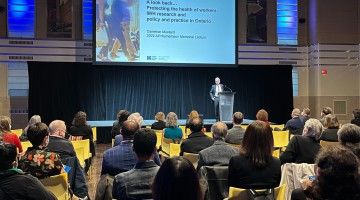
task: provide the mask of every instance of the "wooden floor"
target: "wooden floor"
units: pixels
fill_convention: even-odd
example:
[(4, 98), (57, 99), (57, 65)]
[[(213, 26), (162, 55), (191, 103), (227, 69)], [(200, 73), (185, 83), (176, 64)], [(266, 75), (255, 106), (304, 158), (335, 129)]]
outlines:
[(93, 158), (92, 163), (92, 169), (90, 169), (87, 176), (87, 180), (89, 193), (91, 200), (93, 200), (95, 199), (96, 187), (100, 177), (102, 161), (103, 159), (103, 154), (105, 150), (110, 148), (111, 146), (111, 144), (97, 144), (96, 149), (96, 156)]

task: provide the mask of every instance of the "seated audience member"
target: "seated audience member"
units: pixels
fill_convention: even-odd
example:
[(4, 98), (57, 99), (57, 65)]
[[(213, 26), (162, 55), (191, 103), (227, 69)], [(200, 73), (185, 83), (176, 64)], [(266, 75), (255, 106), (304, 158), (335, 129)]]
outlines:
[(262, 109), (258, 111), (256, 115), (256, 119), (260, 121), (266, 122), (266, 123), (270, 124), (268, 120), (268, 112), (266, 110)]
[(49, 132), (48, 128), (45, 124), (40, 122), (30, 126), (27, 132), (28, 138), (32, 145), (32, 147), (29, 147), (25, 153), (22, 157), (19, 162), (19, 168), (28, 173), (40, 179), (60, 174), (63, 170), (63, 166), (57, 153), (51, 152), (47, 149), (47, 147), (49, 140)]
[(9, 200), (13, 199), (20, 200), (36, 200), (40, 199), (53, 200), (57, 199), (53, 194), (46, 189), (38, 179), (30, 175), (25, 173), (21, 170), (17, 168), (17, 151), (15, 146), (11, 144), (5, 144), (0, 141), (0, 199), (5, 200)]
[(156, 112), (155, 118), (156, 122), (155, 122), (151, 125), (151, 129), (156, 130), (163, 130), (166, 126), (165, 118), (165, 114), (162, 112), (158, 112), (157, 114)]
[(359, 167), (360, 169), (359, 161), (351, 151), (341, 146), (334, 146), (322, 149), (317, 157), (316, 162), (317, 168), (315, 181), (305, 180), (303, 184), (304, 189), (296, 189), (292, 192), (291, 199), (294, 200), (305, 200), (309, 199), (314, 200), (324, 199), (333, 200), (356, 200), (360, 199), (360, 182)]
[(323, 107), (320, 114), (320, 122), (324, 125), (325, 120), (325, 116), (329, 114), (332, 114), (332, 109), (329, 107)]
[(38, 115), (33, 115), (30, 119), (27, 125), (24, 129), (23, 132), (19, 138), (21, 141), (25, 141), (29, 140), (27, 138), (27, 134), (26, 134), (29, 127), (30, 126), (36, 123), (41, 122), (41, 117)]
[(238, 149), (228, 144), (224, 141), (227, 134), (227, 126), (225, 123), (221, 122), (216, 122), (216, 123), (212, 125), (211, 130), (213, 137), (214, 141), (213, 145), (207, 148), (200, 151), (199, 154), (199, 162), (198, 160), (197, 171), (198, 169), (199, 171), (202, 166), (228, 166), (230, 158), (236, 155), (239, 153)]
[(120, 134), (120, 130), (122, 126), (123, 122), (127, 120), (131, 113), (129, 111), (125, 110), (120, 110), (117, 115), (117, 119), (113, 124), (111, 131), (112, 138), (114, 139), (116, 135), (119, 135)]
[(241, 126), (242, 121), (243, 122), (244, 117), (242, 113), (240, 112), (235, 112), (233, 115), (233, 126), (230, 130), (229, 129), (225, 138), (225, 142), (232, 144), (240, 145), (241, 143), (245, 133), (245, 128), (244, 130)]
[(359, 158), (360, 158), (360, 127), (356, 125), (352, 124), (344, 124), (339, 130), (337, 134), (338, 134), (338, 138), (341, 145), (349, 149)]
[[(109, 174), (110, 176), (114, 176), (120, 173), (128, 171), (134, 167), (137, 161), (136, 156), (132, 149), (134, 136), (135, 132), (139, 130), (139, 125), (136, 121), (128, 120), (123, 123), (121, 131), (123, 138), (120, 144), (109, 149), (105, 151), (102, 164), (102, 169), (101, 174)], [(160, 161), (159, 156), (155, 151), (154, 160), (157, 165), (161, 165)]]
[(19, 153), (22, 153), (23, 151), (21, 143), (17, 135), (12, 133), (11, 132), (11, 120), (9, 117), (5, 116), (0, 116), (0, 141), (2, 141), (5, 143), (14, 144), (17, 148)]
[(156, 141), (157, 139), (154, 131), (150, 129), (140, 129), (135, 133), (133, 143), (133, 149), (136, 154), (137, 158), (137, 162), (134, 168), (126, 172), (121, 173), (115, 176), (112, 194), (113, 198), (121, 200), (134, 199), (151, 199), (152, 197), (151, 186), (155, 176), (159, 169), (159, 167), (153, 160), (153, 156), (156, 149)]
[(354, 119), (351, 120), (351, 123), (356, 125), (360, 127), (360, 109), (354, 109), (353, 111), (353, 115)]
[(280, 159), (282, 164), (287, 163), (305, 163), (312, 164), (315, 162), (315, 158), (321, 147), (319, 143), (319, 139), (323, 130), (323, 127), (319, 120), (311, 118), (305, 124), (302, 136), (296, 136), (292, 137), (285, 151), (281, 154)]
[(138, 123), (139, 127), (142, 128), (143, 124), (143, 117), (139, 114), (141, 113), (136, 112), (131, 114), (130, 114), (127, 120), (132, 120)]
[(194, 119), (190, 121), (189, 126), (191, 133), (188, 137), (188, 138), (184, 140), (181, 144), (181, 150), (180, 155), (183, 155), (184, 152), (197, 154), (202, 150), (206, 148), (211, 146), (213, 143), (213, 139), (208, 137), (202, 132), (203, 128), (203, 124), (202, 119), (198, 118), (194, 118)]
[(178, 120), (177, 116), (174, 112), (170, 112), (167, 114), (166, 121), (166, 127), (168, 127), (164, 129), (164, 138), (172, 139), (174, 141), (180, 141), (182, 138), (183, 134), (181, 128), (178, 127), (177, 120)]
[(65, 165), (69, 166), (72, 169), (68, 173), (68, 179), (72, 190), (77, 197), (83, 198), (88, 196), (88, 189), (86, 183), (86, 178), (83, 170), (76, 155), (74, 148), (72, 144), (69, 140), (65, 139), (66, 127), (65, 122), (60, 120), (53, 120), (49, 125), (50, 136), (49, 137), (49, 143), (47, 147), (49, 151), (54, 152), (59, 154), (61, 162)]
[(248, 189), (263, 189), (274, 188), (279, 186), (281, 175), (281, 169), (280, 160), (272, 156), (273, 148), (273, 138), (272, 131), (268, 123), (260, 121), (256, 121), (247, 126), (240, 150), (240, 155), (231, 158), (229, 164), (229, 173), (228, 178), (229, 186)]
[(203, 199), (202, 196), (203, 196), (200, 185), (198, 176), (191, 162), (186, 159), (182, 157), (174, 157), (164, 161), (157, 174), (152, 185), (153, 199), (156, 200), (198, 200)]
[(291, 114), (292, 119), (288, 120), (284, 128), (284, 130), (289, 130), (289, 133), (292, 134), (297, 135), (301, 135), (302, 133), (303, 127), (304, 129), (304, 124), (303, 120), (300, 119), (300, 110), (298, 108), (294, 108)]
[(93, 134), (92, 129), (87, 123), (87, 116), (85, 112), (79, 111), (80, 112), (76, 113), (74, 118), (72, 122), (72, 125), (69, 132), (71, 140), (82, 140), (89, 139), (89, 144), (90, 152), (92, 156), (89, 159), (85, 160), (85, 172), (86, 174), (89, 169), (91, 164), (92, 157), (94, 157), (96, 152), (95, 151), (95, 145), (93, 141)]
[(336, 116), (332, 114), (328, 114), (330, 115), (325, 116), (324, 127), (325, 128), (322, 133), (320, 139), (321, 140), (327, 141), (336, 142), (338, 141), (338, 137), (337, 133), (339, 129), (339, 123)]
[(196, 118), (200, 118), (200, 117), (199, 113), (195, 110), (192, 110), (189, 114), (187, 119), (186, 121), (185, 134), (186, 134), (188, 135), (190, 131), (189, 128), (189, 124), (190, 126), (189, 122), (193, 119)]
[(310, 109), (308, 108), (304, 108), (302, 112), (301, 113), (300, 118), (303, 122), (305, 125), (305, 123), (309, 118), (310, 120)]

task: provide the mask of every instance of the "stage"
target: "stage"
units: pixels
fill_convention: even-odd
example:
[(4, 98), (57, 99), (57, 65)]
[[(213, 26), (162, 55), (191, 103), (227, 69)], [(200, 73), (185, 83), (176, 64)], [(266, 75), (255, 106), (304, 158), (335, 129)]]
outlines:
[[(88, 125), (95, 127), (97, 127), (97, 143), (111, 143), (111, 129), (115, 120), (105, 120), (103, 121), (88, 121)], [(210, 131), (211, 125), (215, 123), (217, 121), (214, 119), (203, 119), (204, 127), (205, 127), (207, 131)], [(154, 120), (149, 120), (149, 119), (143, 121), (143, 126), (150, 126), (156, 121)], [(186, 119), (179, 119), (178, 121), (179, 125), (185, 125), (186, 123)], [(248, 119), (244, 119), (242, 124), (250, 124), (253, 120)], [(228, 126), (230, 129), (232, 126), (232, 122), (230, 121), (224, 121)]]

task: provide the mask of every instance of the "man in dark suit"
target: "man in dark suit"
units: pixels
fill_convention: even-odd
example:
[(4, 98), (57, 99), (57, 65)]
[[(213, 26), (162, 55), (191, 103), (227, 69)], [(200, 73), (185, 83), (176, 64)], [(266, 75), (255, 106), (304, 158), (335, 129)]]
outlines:
[(203, 128), (203, 123), (201, 118), (195, 118), (191, 120), (190, 119), (189, 126), (191, 133), (186, 140), (184, 140), (181, 144), (181, 150), (180, 155), (182, 156), (184, 152), (197, 154), (202, 150), (212, 145), (213, 143), (213, 139), (209, 137), (208, 137), (202, 132)]
[(305, 123), (300, 118), (300, 114), (301, 114), (299, 109), (298, 108), (294, 108), (291, 115), (292, 119), (289, 120), (286, 124), (284, 128), (284, 130), (289, 130), (290, 134), (299, 135), (301, 135), (303, 131), (304, 125)]
[(227, 134), (227, 126), (225, 123), (221, 122), (217, 122), (211, 127), (211, 131), (213, 134), (213, 139), (215, 140), (212, 146), (209, 147), (200, 151), (199, 154), (199, 159), (197, 167), (197, 171), (198, 169), (199, 171), (202, 166), (228, 166), (230, 158), (239, 154), (239, 153), (238, 149), (234, 147), (229, 144), (225, 143), (225, 138)]
[(216, 84), (212, 85), (210, 92), (210, 96), (214, 103), (214, 105), (216, 121), (219, 121), (219, 93), (224, 91), (224, 87), (223, 84), (220, 84), (220, 79), (221, 78), (217, 77), (215, 79), (215, 83)]
[(240, 145), (243, 139), (245, 133), (245, 129), (241, 127), (241, 123), (243, 122), (244, 115), (240, 112), (235, 112), (233, 115), (233, 126), (228, 132), (225, 138), (225, 142), (232, 144)]

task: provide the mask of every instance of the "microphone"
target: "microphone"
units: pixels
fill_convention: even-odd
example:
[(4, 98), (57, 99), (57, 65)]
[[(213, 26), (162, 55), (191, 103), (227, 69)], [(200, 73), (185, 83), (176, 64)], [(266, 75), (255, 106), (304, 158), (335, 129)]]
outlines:
[(231, 91), (229, 92), (232, 92), (232, 89), (223, 84), (224, 88), (226, 88)]

